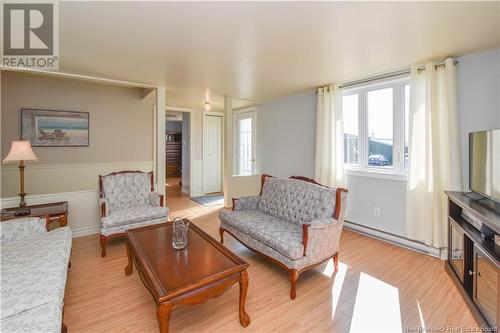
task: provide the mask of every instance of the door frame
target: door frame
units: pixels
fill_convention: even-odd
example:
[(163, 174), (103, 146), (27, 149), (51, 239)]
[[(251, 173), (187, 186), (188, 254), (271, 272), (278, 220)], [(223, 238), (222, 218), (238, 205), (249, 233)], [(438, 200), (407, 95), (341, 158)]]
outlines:
[(206, 145), (205, 137), (206, 125), (207, 125), (206, 118), (208, 116), (215, 116), (221, 118), (221, 191), (223, 191), (223, 185), (224, 165), (223, 160), (224, 162), (224, 142), (225, 138), (224, 127), (224, 112), (214, 111), (207, 111), (203, 110), (202, 131), (202, 142), (203, 140), (202, 163), (203, 170), (202, 175), (202, 183), (203, 181), (202, 191), (204, 195), (211, 192), (206, 191), (207, 186), (206, 181), (207, 180), (206, 173), (206, 158), (205, 160), (207, 146)]
[[(190, 108), (178, 107), (169, 105), (165, 105), (165, 116), (167, 111), (186, 112), (190, 114), (189, 121), (190, 130), (189, 131), (189, 140), (190, 138), (189, 148), (190, 152), (189, 157), (189, 162), (190, 166), (189, 170), (189, 183), (190, 183), (188, 196), (191, 197), (192, 190), (193, 186), (193, 147), (194, 147), (192, 138), (193, 136), (193, 124), (194, 126), (193, 118), (193, 114), (194, 110)], [(166, 158), (161, 162), (165, 164), (165, 171), (166, 169)], [(165, 140), (166, 128), (162, 138)], [(181, 194), (182, 192), (182, 186), (181, 188)], [(165, 122), (167, 121), (165, 117)], [(166, 181), (166, 176), (165, 179)]]

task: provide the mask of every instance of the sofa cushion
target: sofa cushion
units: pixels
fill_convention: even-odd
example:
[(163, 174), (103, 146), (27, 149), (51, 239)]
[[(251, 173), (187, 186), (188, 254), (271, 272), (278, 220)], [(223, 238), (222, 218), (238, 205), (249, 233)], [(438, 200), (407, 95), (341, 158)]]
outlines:
[(167, 207), (161, 207), (149, 205), (142, 205), (144, 206), (131, 207), (113, 211), (110, 212), (108, 216), (101, 218), (103, 228), (111, 228), (123, 225), (161, 218), (165, 218), (165, 222), (167, 219), (169, 211)]
[(244, 233), (281, 253), (292, 260), (296, 260), (303, 257), (302, 231), (302, 227), (257, 210), (247, 210), (245, 211), (221, 211), (220, 216), (222, 222), (239, 231)]
[(137, 206), (143, 206), (149, 204), (149, 194), (151, 190), (150, 176), (145, 173), (136, 172), (132, 173), (120, 173), (108, 175), (103, 177), (103, 184), (104, 196), (107, 200), (109, 204), (108, 211)]
[(2, 241), (1, 248), (2, 257), (1, 266), (1, 291), (2, 297), (1, 310), (2, 326), (5, 318), (15, 315), (46, 304), (52, 303), (61, 308), (63, 303), (67, 272), (72, 240), (69, 227), (62, 227), (49, 232), (38, 234), (28, 239), (20, 240)]
[(32, 237), (38, 234), (47, 232), (46, 227), (46, 220), (43, 218), (33, 217), (28, 218), (22, 218), (10, 220), (0, 223), (0, 239), (3, 241), (8, 241), (18, 239), (22, 239)]
[(336, 196), (336, 191), (335, 189), (322, 186), (300, 180), (279, 178), (266, 178), (261, 197), (259, 201), (258, 209), (261, 211), (279, 218), (300, 225), (313, 220), (332, 216), (334, 212)]

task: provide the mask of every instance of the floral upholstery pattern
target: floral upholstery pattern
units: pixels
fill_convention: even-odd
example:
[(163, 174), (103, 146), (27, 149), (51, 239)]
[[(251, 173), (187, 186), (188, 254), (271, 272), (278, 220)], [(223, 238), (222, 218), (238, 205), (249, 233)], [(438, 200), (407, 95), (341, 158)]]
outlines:
[(158, 207), (160, 206), (160, 194), (156, 192), (150, 192), (149, 195), (149, 204), (153, 206)]
[(119, 226), (161, 218), (164, 218), (165, 220), (168, 215), (168, 208), (164, 207), (155, 206), (149, 205), (143, 205), (145, 206), (140, 206), (125, 208), (118, 210), (113, 211), (105, 217), (101, 218), (103, 228), (111, 228)]
[(103, 177), (103, 184), (104, 196), (109, 204), (108, 211), (110, 212), (124, 208), (146, 205), (150, 203), (149, 193), (151, 192), (151, 185), (149, 175), (145, 173), (119, 173), (115, 174), (107, 175)]
[(254, 210), (258, 208), (259, 200), (260, 202), (260, 197), (258, 196), (250, 196), (246, 197), (243, 197), (239, 198), (235, 201), (235, 205), (234, 210), (238, 211), (245, 210)]
[(303, 256), (302, 229), (301, 227), (257, 210), (248, 210), (246, 211), (227, 212), (221, 213), (221, 219), (223, 219), (225, 224), (229, 225), (233, 228), (248, 235), (254, 239), (264, 243), (291, 259), (299, 259)]
[(165, 222), (168, 220), (169, 209), (166, 207), (161, 207), (161, 198), (160, 194), (151, 190), (150, 176), (146, 173), (138, 172), (126, 172), (103, 176), (103, 186), (104, 198), (100, 198), (100, 204), (104, 203), (106, 207), (106, 216), (101, 217), (101, 234), (105, 236), (124, 232), (129, 229), (149, 225)]
[(68, 266), (72, 243), (71, 230), (67, 227), (62, 227), (49, 232), (31, 234), (29, 241), (25, 238), (3, 241), (1, 245), (2, 260), (1, 265), (1, 292), (2, 296), (1, 309), (1, 332), (60, 332), (64, 297)]
[(127, 230), (135, 228), (167, 222), (169, 218), (165, 217), (164, 217), (156, 219), (140, 222), (129, 224), (119, 226), (110, 228), (102, 228), (101, 226), (101, 233), (102, 235), (107, 236), (114, 234), (125, 233)]
[(1, 331), (7, 333), (41, 333), (39, 332), (48, 333), (61, 333), (62, 313), (61, 307), (54, 303), (48, 303), (20, 313), (2, 319), (1, 327)]
[(3, 241), (8, 241), (16, 239), (21, 239), (31, 237), (37, 234), (47, 232), (46, 225), (46, 220), (43, 218), (33, 217), (28, 218), (23, 218), (10, 220), (0, 223), (0, 239)]
[(264, 183), (262, 195), (259, 201), (258, 208), (261, 211), (299, 225), (315, 219), (332, 216), (335, 208), (336, 190), (300, 180), (279, 178), (267, 178)]
[[(339, 250), (340, 235), (342, 230), (347, 196), (347, 192), (341, 192), (341, 211), (337, 221), (332, 216), (335, 210), (336, 190), (299, 180), (291, 179), (267, 178), (264, 183), (262, 196), (241, 198), (237, 200), (233, 211), (224, 210), (219, 213), (221, 221), (221, 228), (228, 231), (240, 241), (251, 248), (277, 260), (291, 269), (300, 270), (305, 267), (322, 261), (330, 257)], [(303, 238), (302, 224), (308, 224), (308, 241), (305, 253), (302, 242)]]

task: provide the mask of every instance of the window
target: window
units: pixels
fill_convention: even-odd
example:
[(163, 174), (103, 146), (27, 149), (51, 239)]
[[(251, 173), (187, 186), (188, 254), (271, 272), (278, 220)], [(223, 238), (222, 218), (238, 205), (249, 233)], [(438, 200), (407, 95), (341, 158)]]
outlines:
[(404, 175), (408, 166), (409, 103), (410, 86), (408, 77), (404, 77), (344, 90), (343, 97), (344, 145), (345, 164), (348, 169), (372, 172), (392, 173)]
[(234, 145), (235, 149), (234, 156), (234, 175), (252, 175), (256, 173), (256, 169), (255, 165), (256, 159), (256, 112), (254, 108), (237, 111), (235, 112), (234, 137)]
[(393, 88), (385, 88), (367, 92), (368, 137), (368, 166), (375, 166), (389, 168), (393, 168)]

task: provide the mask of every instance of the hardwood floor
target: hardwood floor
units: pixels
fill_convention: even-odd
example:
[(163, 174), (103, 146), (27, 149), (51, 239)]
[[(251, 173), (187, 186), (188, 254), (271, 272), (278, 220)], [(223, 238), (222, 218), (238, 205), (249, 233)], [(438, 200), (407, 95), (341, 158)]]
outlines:
[[(300, 276), (298, 283), (296, 300), (291, 301), (289, 297), (289, 277), (287, 272), (246, 249), (229, 235), (225, 235), (225, 245), (249, 263), (249, 287), (246, 308), (252, 323), (245, 329), (240, 326), (238, 318), (238, 289), (235, 285), (222, 296), (202, 304), (178, 309), (171, 314), (170, 332), (357, 332), (376, 331), (380, 332), (399, 331), (409, 332), (421, 326), (436, 330), (450, 326), (471, 328), (479, 326), (444, 269), (443, 261), (344, 230), (341, 237), (340, 264), (339, 272), (333, 273), (332, 261)], [(127, 261), (123, 240), (109, 241), (107, 257), (101, 258), (100, 253), (98, 234), (74, 239), (65, 300), (65, 321), (70, 332), (158, 332), (155, 303), (135, 271), (131, 276), (125, 276), (124, 271)], [(172, 216), (187, 217), (218, 240), (218, 207), (206, 207), (196, 204), (187, 197), (171, 196), (167, 201)]]
[(180, 185), (181, 177), (168, 177), (166, 180), (166, 195), (167, 199), (169, 198), (187, 196), (181, 192), (181, 187)]

